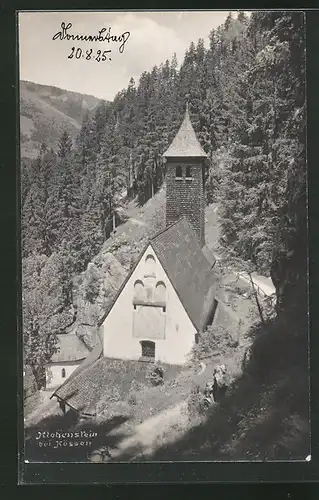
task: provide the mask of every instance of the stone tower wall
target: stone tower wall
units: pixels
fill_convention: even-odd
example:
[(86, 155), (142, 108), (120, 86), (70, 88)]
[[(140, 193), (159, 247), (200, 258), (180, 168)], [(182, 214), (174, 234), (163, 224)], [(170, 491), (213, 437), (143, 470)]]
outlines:
[[(169, 226), (183, 216), (187, 217), (188, 221), (195, 232), (198, 238), (199, 243), (201, 247), (205, 245), (205, 213), (205, 205), (203, 175), (203, 163), (199, 160), (194, 160), (178, 161), (168, 160), (166, 172), (166, 226)], [(182, 178), (176, 178), (176, 166), (182, 166)], [(191, 166), (192, 178), (186, 179), (186, 166)]]

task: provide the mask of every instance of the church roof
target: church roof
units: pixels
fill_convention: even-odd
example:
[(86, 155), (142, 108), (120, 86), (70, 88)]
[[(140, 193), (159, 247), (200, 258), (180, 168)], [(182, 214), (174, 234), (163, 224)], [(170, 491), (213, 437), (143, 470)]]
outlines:
[(172, 157), (194, 157), (198, 158), (199, 157), (203, 158), (208, 157), (199, 142), (197, 138), (190, 119), (188, 108), (187, 105), (183, 121), (176, 135), (171, 144), (163, 155), (165, 158)]
[(216, 288), (215, 275), (212, 269), (216, 259), (211, 255), (208, 259), (207, 250), (203, 251), (200, 246), (193, 230), (185, 217), (181, 217), (178, 221), (151, 237), (146, 245), (115, 296), (114, 300), (109, 306), (100, 320), (97, 326), (101, 326), (113, 307), (126, 285), (150, 243), (153, 248), (166, 273), (192, 322), (198, 331), (203, 329), (214, 302)]
[(75, 361), (84, 359), (90, 351), (84, 342), (74, 333), (70, 333), (66, 334), (62, 334), (58, 335), (58, 351), (52, 357), (50, 362), (54, 362)]
[(205, 326), (214, 301), (216, 289), (216, 280), (215, 275), (212, 269), (212, 260), (211, 263), (201, 249), (195, 234), (188, 222), (186, 218), (183, 217), (163, 231), (153, 237), (150, 242), (167, 275), (170, 280), (188, 315), (197, 330), (201, 331)]

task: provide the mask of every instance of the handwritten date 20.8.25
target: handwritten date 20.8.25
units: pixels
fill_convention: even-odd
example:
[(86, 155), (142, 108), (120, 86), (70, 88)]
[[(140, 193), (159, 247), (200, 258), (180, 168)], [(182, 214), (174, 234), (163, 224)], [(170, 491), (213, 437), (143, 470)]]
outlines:
[(72, 47), (71, 52), (68, 56), (69, 59), (76, 58), (74, 59), (79, 59), (94, 60), (98, 62), (108, 61), (107, 60), (111, 61), (111, 57), (110, 56), (111, 50), (103, 50), (105, 51), (99, 50), (95, 51), (92, 49), (84, 50), (80, 48), (78, 48)]

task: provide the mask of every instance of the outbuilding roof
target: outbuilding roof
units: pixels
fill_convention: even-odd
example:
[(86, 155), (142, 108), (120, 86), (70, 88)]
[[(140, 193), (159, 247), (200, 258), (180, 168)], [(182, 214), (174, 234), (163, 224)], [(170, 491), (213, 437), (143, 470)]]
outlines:
[(51, 397), (54, 396), (63, 401), (74, 410), (81, 412), (90, 408), (95, 401), (99, 398), (100, 394), (97, 394), (98, 390), (101, 393), (108, 382), (109, 381), (105, 379), (104, 358), (100, 358), (89, 364), (83, 369), (79, 371), (76, 375), (69, 379), (58, 389), (55, 392)]
[(51, 362), (53, 363), (57, 362), (72, 361), (78, 361), (86, 358), (90, 351), (84, 342), (75, 333), (59, 334), (58, 337), (58, 352), (52, 355)]
[(176, 135), (171, 144), (163, 155), (163, 157), (169, 158), (184, 157), (188, 157), (204, 158), (208, 156), (203, 149), (197, 138), (191, 122), (187, 105), (183, 121)]
[[(51, 397), (55, 396), (60, 400), (73, 409), (81, 413), (95, 415), (97, 410), (97, 403), (102, 400), (113, 387), (120, 391), (121, 397), (124, 399), (131, 389), (133, 380), (142, 383), (147, 383), (146, 375), (149, 369), (148, 363), (144, 363), (136, 360), (125, 360), (100, 357), (80, 372), (73, 378), (69, 377), (68, 379)], [(176, 376), (176, 369), (168, 365), (165, 365), (165, 377), (169, 379)]]
[[(84, 371), (86, 375), (88, 368), (92, 367), (101, 356), (102, 354), (102, 343), (98, 342), (93, 349), (75, 370), (71, 374), (61, 386), (52, 394), (51, 399), (54, 395), (63, 401), (67, 396), (70, 397), (71, 395), (76, 396), (73, 392), (73, 381), (76, 377), (78, 379), (77, 386), (77, 390), (80, 389), (82, 377), (80, 379), (80, 376)], [(78, 407), (71, 407), (78, 410)]]

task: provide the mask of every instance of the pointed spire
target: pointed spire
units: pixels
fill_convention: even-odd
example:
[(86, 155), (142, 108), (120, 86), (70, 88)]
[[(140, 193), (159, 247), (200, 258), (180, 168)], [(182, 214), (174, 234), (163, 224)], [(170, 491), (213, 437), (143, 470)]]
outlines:
[(169, 147), (163, 155), (165, 158), (172, 157), (201, 157), (203, 158), (207, 156), (199, 142), (194, 131), (189, 114), (189, 105), (187, 100), (184, 118), (182, 123), (174, 139)]

